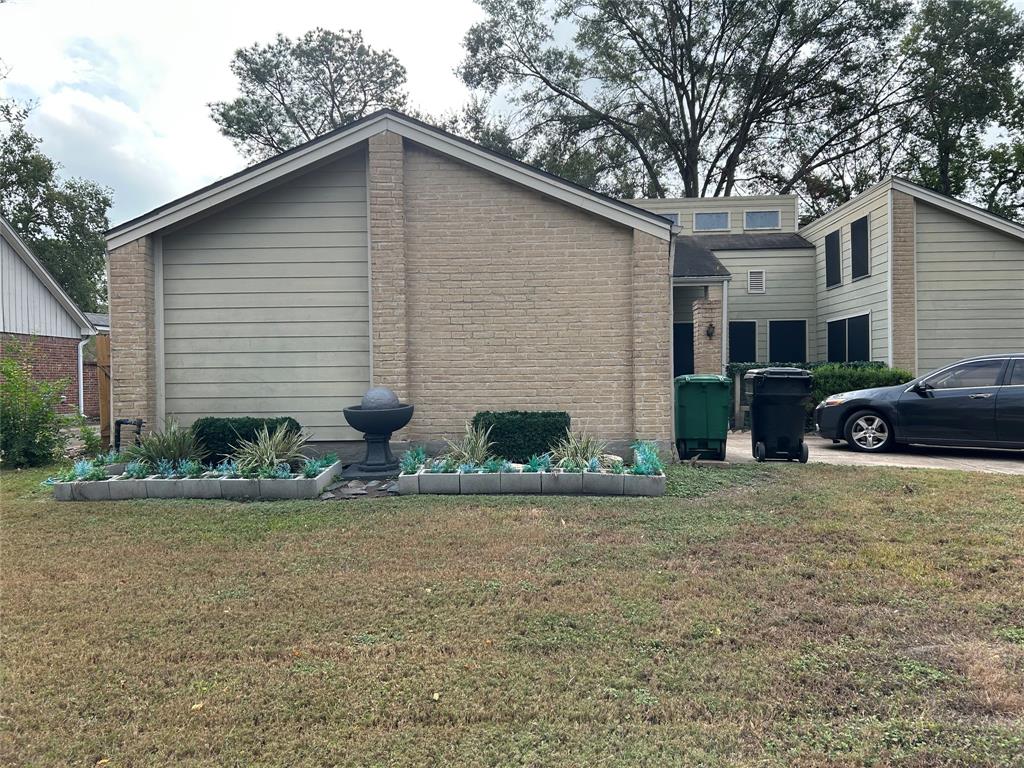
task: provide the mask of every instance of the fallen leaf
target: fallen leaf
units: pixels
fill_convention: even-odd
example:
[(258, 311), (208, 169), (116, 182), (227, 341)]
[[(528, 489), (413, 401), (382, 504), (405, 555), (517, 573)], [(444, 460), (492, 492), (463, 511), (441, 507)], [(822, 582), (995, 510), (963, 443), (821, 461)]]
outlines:
[(94, 764), (97, 766), (103, 766), (108, 764), (112, 761), (111, 760), (110, 758), (104, 758), (99, 760)]
[(438, 692), (434, 692), (432, 697), (434, 701), (439, 701), (440, 697), (440, 693)]
[(191, 710), (194, 711), (198, 711), (202, 709), (206, 703), (201, 701), (196, 703), (192, 705)]

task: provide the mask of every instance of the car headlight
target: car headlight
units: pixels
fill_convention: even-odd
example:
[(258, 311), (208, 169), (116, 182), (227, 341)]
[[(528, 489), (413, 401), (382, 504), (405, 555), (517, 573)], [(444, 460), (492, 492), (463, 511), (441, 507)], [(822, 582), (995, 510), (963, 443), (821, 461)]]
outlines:
[(825, 407), (830, 407), (839, 405), (845, 402), (847, 398), (845, 395), (834, 395), (827, 398), (822, 402)]

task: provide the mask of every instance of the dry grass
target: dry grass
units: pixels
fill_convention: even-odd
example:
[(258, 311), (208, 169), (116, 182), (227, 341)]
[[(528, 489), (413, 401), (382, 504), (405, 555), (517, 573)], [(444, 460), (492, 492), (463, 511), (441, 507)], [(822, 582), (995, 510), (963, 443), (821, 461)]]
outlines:
[(1, 764), (10, 765), (318, 765), (374, 765), (1024, 766), (1024, 489), (1018, 479), (942, 472), (779, 466), (732, 472), (674, 467), (671, 489), (680, 496), (661, 499), (420, 498), (340, 503), (145, 502), (56, 504), (36, 486), (41, 473), (3, 475)]

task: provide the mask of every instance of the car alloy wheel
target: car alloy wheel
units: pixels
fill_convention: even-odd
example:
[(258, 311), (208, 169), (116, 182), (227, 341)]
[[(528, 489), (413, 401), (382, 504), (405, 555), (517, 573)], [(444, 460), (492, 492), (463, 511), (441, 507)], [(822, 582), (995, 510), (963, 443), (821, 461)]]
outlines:
[(889, 441), (890, 435), (888, 425), (882, 417), (872, 414), (865, 414), (858, 417), (854, 422), (850, 431), (851, 440), (859, 448), (865, 451), (876, 451), (885, 447)]

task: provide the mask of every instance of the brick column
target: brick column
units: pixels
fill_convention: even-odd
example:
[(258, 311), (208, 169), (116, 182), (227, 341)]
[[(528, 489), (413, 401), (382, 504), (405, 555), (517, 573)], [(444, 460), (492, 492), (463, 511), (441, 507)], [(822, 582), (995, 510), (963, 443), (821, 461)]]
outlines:
[(892, 241), (891, 266), (892, 316), (890, 320), (892, 327), (892, 354), (893, 366), (916, 373), (917, 361), (916, 316), (915, 215), (915, 202), (912, 196), (892, 190), (892, 219), (890, 223)]
[(405, 237), (404, 171), (404, 153), (402, 136), (385, 131), (371, 137), (368, 142), (368, 192), (372, 318), (372, 353), (374, 385), (386, 386), (394, 390), (404, 402), (414, 398), (410, 388), (408, 366), (408, 343)]
[[(694, 372), (698, 374), (722, 374), (722, 349), (727, 329), (722, 327), (723, 284), (708, 285), (706, 298), (693, 301), (693, 320)], [(708, 338), (707, 333), (708, 324), (713, 324), (715, 329), (715, 337)]]
[(672, 437), (672, 386), (670, 360), (672, 329), (669, 242), (634, 229), (632, 276), (633, 425), (636, 438), (662, 441), (670, 446)]
[(145, 237), (108, 252), (108, 270), (113, 418), (145, 418), (148, 429), (156, 429), (155, 336), (154, 275), (151, 239)]

